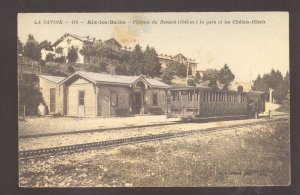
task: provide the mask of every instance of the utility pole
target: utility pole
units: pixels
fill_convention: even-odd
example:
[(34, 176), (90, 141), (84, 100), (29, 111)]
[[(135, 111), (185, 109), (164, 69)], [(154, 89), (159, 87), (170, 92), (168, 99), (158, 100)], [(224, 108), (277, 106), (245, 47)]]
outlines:
[(271, 113), (273, 105), (273, 92), (274, 90), (270, 88), (269, 89), (269, 105), (270, 103), (269, 112), (269, 117), (271, 117)]
[(187, 64), (188, 62), (187, 66), (187, 70), (186, 81), (186, 86), (188, 86), (188, 79), (189, 65), (190, 63), (188, 59)]

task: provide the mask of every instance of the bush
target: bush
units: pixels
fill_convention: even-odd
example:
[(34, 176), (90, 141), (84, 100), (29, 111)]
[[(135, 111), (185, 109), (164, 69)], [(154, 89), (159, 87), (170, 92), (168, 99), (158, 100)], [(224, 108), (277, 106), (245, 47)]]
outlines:
[(86, 72), (87, 71), (96, 72), (107, 72), (106, 64), (102, 63), (103, 64), (90, 64), (85, 67)]
[(65, 63), (66, 62), (66, 58), (63, 56), (57, 58), (56, 59), (55, 57), (54, 62), (61, 63)]
[(46, 64), (45, 60), (42, 60), (38, 63), (42, 66), (45, 66)]
[(46, 56), (45, 60), (48, 62), (53, 62), (55, 57), (55, 55), (51, 53), (48, 53)]
[(196, 86), (197, 84), (195, 80), (196, 79), (188, 79), (188, 85), (191, 86)]
[(44, 100), (38, 86), (39, 79), (38, 76), (32, 73), (20, 73), (18, 77), (19, 77), (19, 106), (24, 105), (25, 105), (25, 114), (28, 115), (37, 115), (38, 113), (38, 107), (40, 103), (44, 103)]
[(72, 75), (75, 71), (74, 67), (70, 66), (67, 67), (69, 72), (70, 72)]

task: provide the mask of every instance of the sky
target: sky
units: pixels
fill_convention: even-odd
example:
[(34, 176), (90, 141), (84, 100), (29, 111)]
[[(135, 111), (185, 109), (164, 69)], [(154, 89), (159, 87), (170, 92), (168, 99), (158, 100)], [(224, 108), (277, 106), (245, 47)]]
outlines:
[[(181, 53), (188, 58), (194, 59), (198, 64), (198, 69), (203, 70), (210, 68), (221, 69), (226, 63), (235, 75), (235, 81), (246, 82), (253, 80), (260, 74), (268, 73), (273, 69), (281, 71), (284, 76), (289, 69), (289, 17), (288, 12), (194, 12), (190, 13), (20, 13), (18, 16), (18, 35), (22, 43), (25, 43), (30, 32), (38, 42), (47, 40), (53, 43), (66, 33), (75, 34), (81, 36), (88, 36), (103, 40), (114, 38), (121, 43), (122, 46), (132, 47), (136, 44), (140, 44), (144, 50), (147, 45), (154, 47), (158, 54), (174, 55)], [(51, 24), (51, 20), (59, 23), (57, 24)], [(116, 24), (110, 24), (111, 19)], [(97, 21), (97, 24), (90, 22)]]

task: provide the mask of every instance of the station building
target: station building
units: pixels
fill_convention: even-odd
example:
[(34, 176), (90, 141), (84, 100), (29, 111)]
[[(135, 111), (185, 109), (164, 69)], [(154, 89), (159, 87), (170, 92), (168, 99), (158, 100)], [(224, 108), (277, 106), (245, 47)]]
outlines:
[(46, 106), (49, 114), (59, 114), (68, 116), (91, 117), (95, 117), (100, 116), (104, 117), (117, 116), (127, 116), (137, 114), (162, 114), (166, 112), (166, 97), (167, 90), (170, 86), (155, 79), (147, 78), (143, 76), (125, 76), (90, 72), (78, 71), (68, 77), (62, 77), (39, 75), (40, 83), (40, 89), (43, 95)]

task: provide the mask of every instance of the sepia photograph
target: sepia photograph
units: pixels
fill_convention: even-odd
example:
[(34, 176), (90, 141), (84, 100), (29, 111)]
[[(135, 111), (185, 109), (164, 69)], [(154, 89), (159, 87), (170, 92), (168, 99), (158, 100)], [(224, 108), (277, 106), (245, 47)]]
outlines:
[(289, 12), (128, 12), (126, 13), (19, 13), (17, 24), (18, 126), (18, 155), (19, 187), (25, 188), (108, 187), (215, 187), (256, 186), (289, 186), (291, 181), (290, 122), (290, 89)]

